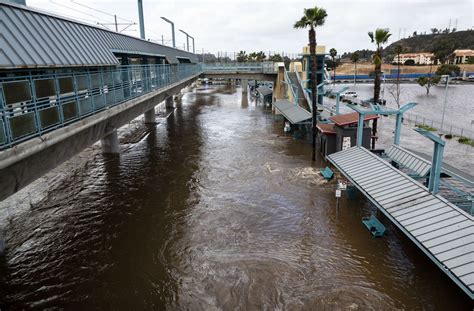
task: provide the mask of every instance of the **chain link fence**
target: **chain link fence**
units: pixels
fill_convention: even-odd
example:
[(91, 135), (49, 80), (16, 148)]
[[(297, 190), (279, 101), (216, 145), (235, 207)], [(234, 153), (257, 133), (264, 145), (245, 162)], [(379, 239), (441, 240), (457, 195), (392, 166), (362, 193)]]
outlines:
[(434, 129), (434, 131), (445, 134), (450, 134), (454, 136), (465, 137), (471, 140), (474, 140), (474, 132), (472, 128), (470, 129), (449, 124), (445, 122), (442, 126), (441, 121), (438, 121), (424, 117), (419, 116), (414, 114), (404, 113), (404, 120), (415, 124), (416, 125), (421, 125), (428, 126)]

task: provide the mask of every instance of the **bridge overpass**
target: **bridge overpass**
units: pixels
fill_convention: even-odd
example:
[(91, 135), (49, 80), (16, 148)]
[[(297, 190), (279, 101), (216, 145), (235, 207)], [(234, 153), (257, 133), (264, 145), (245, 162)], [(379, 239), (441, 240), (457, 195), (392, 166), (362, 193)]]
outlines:
[(16, 192), (48, 171), (100, 139), (104, 153), (118, 153), (117, 129), (143, 113), (146, 123), (153, 123), (155, 119), (155, 106), (164, 101), (168, 107), (173, 106), (173, 96), (197, 79), (202, 70), (195, 54), (161, 45), (45, 13), (26, 7), (0, 1), (0, 18), (2, 25), (0, 57), (0, 177), (0, 200)]

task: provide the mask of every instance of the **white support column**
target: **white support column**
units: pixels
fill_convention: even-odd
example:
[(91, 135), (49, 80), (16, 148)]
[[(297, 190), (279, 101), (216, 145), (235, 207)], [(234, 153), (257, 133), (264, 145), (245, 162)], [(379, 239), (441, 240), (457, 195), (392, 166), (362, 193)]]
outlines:
[(117, 130), (115, 130), (110, 133), (101, 139), (102, 153), (105, 154), (118, 154), (119, 152), (119, 146), (118, 135)]
[(155, 116), (155, 109), (153, 106), (153, 108), (145, 112), (144, 115), (145, 123), (147, 124), (151, 124), (156, 123)]
[(247, 79), (243, 79), (241, 80), (242, 88), (242, 93), (247, 93), (248, 91), (248, 81)]
[(174, 101), (173, 96), (169, 96), (171, 97), (167, 97), (165, 101), (165, 106), (168, 110), (168, 108), (173, 108), (174, 106)]

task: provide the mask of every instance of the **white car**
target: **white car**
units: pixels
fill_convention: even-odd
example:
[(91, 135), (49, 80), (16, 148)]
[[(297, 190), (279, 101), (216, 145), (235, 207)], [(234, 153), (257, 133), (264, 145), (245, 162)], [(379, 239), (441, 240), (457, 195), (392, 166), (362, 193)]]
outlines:
[(341, 94), (341, 98), (348, 97), (356, 97), (358, 96), (356, 91), (347, 91)]

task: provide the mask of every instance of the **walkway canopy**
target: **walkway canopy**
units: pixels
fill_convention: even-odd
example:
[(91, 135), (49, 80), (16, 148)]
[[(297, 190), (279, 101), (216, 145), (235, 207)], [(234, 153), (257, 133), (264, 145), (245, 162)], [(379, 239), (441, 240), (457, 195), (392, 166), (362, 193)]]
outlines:
[(352, 147), (352, 148), (329, 155), (328, 159), (344, 175), (403, 232), (443, 271), (461, 288), (474, 300), (474, 218), (442, 197), (429, 192), (427, 188), (366, 149), (361, 147)]
[(297, 124), (301, 122), (312, 118), (312, 117), (311, 113), (301, 107), (297, 105), (295, 105), (287, 100), (277, 100), (277, 101), (273, 103), (274, 107), (283, 115), (293, 124)]

